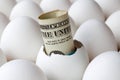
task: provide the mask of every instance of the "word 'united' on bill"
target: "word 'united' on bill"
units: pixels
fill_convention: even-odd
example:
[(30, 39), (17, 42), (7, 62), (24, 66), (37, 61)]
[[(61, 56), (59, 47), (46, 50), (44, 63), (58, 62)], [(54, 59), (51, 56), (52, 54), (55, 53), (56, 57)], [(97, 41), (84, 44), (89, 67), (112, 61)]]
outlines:
[(69, 25), (68, 27), (58, 30), (51, 32), (42, 32), (42, 34), (44, 38), (48, 38), (61, 37), (70, 33), (71, 31), (71, 29)]

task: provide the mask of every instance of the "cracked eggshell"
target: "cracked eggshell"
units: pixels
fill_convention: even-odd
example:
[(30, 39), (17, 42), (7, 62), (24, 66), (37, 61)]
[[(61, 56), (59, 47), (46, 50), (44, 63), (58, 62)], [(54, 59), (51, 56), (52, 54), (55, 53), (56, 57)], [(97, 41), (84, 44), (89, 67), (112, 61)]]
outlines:
[(4, 30), (9, 22), (9, 21), (8, 17), (4, 14), (0, 12), (0, 42), (1, 40), (1, 36)]
[(3, 33), (1, 39), (1, 47), (3, 51), (6, 55), (8, 59), (8, 60), (20, 58), (27, 59), (34, 61), (35, 61), (36, 58), (40, 48), (43, 44), (43, 41), (41, 35), (40, 27), (38, 23), (34, 20), (31, 18), (27, 17), (23, 16), (25, 17), (20, 17), (13, 20), (8, 24)]
[(23, 16), (27, 16), (32, 18), (37, 21), (38, 21), (38, 17), (42, 12), (42, 11), (38, 4), (37, 4), (31, 0), (26, 0), (22, 1), (15, 6), (12, 11), (10, 15), (10, 20), (12, 20), (16, 18), (16, 17)]
[(5, 64), (1, 67), (0, 68), (0, 79), (3, 80), (47, 80), (47, 79), (42, 70), (37, 66), (33, 63), (29, 61), (25, 60), (21, 60), (23, 59), (19, 60), (14, 60), (9, 62)]
[(71, 5), (70, 1), (68, 0), (42, 0), (40, 4), (40, 6), (43, 11), (43, 12), (47, 12), (55, 10), (59, 10), (57, 9), (62, 10), (68, 10)]
[(51, 56), (47, 56), (44, 52), (43, 50), (43, 46), (42, 46), (37, 57), (36, 63), (44, 72), (47, 76), (48, 80), (81, 80), (84, 73), (84, 71), (86, 68), (89, 62), (88, 55), (85, 49), (84, 48), (84, 47), (77, 49), (77, 51), (72, 55), (66, 55), (52, 54)]
[(71, 7), (70, 7), (68, 11), (69, 15), (73, 20), (78, 27), (84, 22), (89, 19), (94, 19), (92, 18), (97, 19), (104, 21), (105, 19), (104, 15), (101, 9), (97, 3), (95, 1), (91, 0), (79, 0), (75, 2), (74, 2)]
[(96, 57), (88, 66), (86, 70), (84, 75), (83, 80), (120, 80), (120, 74), (119, 76), (120, 72), (120, 53), (119, 53), (115, 51), (107, 51), (109, 52), (105, 52)]
[(118, 11), (114, 13), (109, 17), (108, 18), (106, 21), (106, 23), (108, 26), (112, 31), (117, 41), (118, 47), (120, 50), (120, 27), (119, 29), (120, 25), (120, 11)]
[(117, 43), (114, 36), (112, 32), (106, 24), (102, 21), (94, 19), (90, 19), (92, 20), (89, 20), (82, 24), (77, 31), (74, 37), (74, 39), (80, 42), (81, 42), (88, 52), (90, 59), (91, 60), (95, 57), (103, 52), (113, 50), (117, 51)]
[(0, 12), (4, 13), (8, 18), (10, 14), (12, 9), (16, 4), (16, 0), (0, 0)]
[(106, 17), (106, 18), (110, 16), (113, 12), (120, 10), (120, 0), (95, 0), (100, 6), (102, 9)]

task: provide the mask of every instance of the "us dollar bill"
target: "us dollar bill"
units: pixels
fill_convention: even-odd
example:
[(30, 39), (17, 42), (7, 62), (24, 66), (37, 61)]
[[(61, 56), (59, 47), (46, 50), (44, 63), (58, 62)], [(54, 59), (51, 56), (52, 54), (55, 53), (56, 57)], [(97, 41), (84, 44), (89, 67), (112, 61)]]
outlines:
[(71, 30), (70, 22), (69, 21), (69, 17), (67, 11), (60, 10), (56, 10), (54, 11), (50, 11), (52, 12), (45, 13), (39, 16), (39, 20), (40, 28), (41, 30), (44, 43), (44, 45), (45, 51), (47, 55), (51, 55), (52, 53), (56, 54), (69, 55), (74, 53), (75, 51), (75, 49), (72, 35)]

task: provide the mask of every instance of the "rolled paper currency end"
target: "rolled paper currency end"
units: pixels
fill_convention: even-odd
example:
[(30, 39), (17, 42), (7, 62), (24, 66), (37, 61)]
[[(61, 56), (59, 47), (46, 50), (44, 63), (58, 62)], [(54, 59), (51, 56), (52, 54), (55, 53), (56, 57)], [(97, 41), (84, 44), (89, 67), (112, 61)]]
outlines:
[(44, 43), (44, 45), (45, 51), (47, 55), (51, 55), (52, 53), (57, 54), (65, 55), (69, 55), (74, 53), (76, 49), (74, 45), (74, 43), (71, 31), (71, 25), (70, 27), (68, 12), (63, 10), (56, 10), (54, 11), (49, 12), (45, 13), (44, 13), (41, 15), (39, 17), (40, 30), (41, 30)]

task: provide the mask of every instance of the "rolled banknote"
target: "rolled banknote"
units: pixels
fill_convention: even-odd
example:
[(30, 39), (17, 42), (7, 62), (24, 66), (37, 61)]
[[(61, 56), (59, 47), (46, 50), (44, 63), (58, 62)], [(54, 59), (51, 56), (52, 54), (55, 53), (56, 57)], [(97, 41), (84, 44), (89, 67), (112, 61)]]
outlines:
[(46, 12), (48, 13), (43, 13), (43, 14), (39, 16), (39, 20), (40, 28), (41, 30), (44, 43), (44, 49), (47, 55), (51, 55), (52, 53), (57, 54), (70, 55), (74, 53), (75, 51), (74, 43), (73, 40), (71, 30), (71, 25), (70, 27), (68, 12), (63, 10), (54, 10), (56, 11)]

